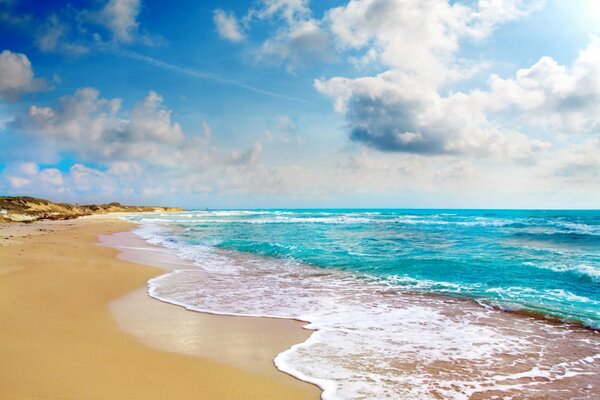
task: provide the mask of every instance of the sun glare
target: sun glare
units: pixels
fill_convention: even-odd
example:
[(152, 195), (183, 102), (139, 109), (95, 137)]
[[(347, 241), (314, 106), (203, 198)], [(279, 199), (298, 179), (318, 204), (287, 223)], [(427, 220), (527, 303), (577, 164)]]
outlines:
[(600, 0), (587, 0), (587, 11), (591, 17), (592, 17), (597, 20), (600, 25)]

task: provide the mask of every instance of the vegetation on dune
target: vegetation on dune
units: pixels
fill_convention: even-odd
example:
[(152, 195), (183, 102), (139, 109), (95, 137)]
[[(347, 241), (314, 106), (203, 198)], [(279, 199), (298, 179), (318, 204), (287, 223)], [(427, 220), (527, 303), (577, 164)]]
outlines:
[(71, 219), (86, 215), (110, 213), (115, 212), (172, 212), (183, 211), (182, 209), (173, 207), (145, 206), (135, 206), (123, 205), (117, 202), (107, 203), (109, 204), (74, 205), (66, 203), (55, 203), (45, 199), (23, 196), (0, 196), (0, 221), (11, 222), (28, 222), (45, 219), (48, 220), (58, 220)]

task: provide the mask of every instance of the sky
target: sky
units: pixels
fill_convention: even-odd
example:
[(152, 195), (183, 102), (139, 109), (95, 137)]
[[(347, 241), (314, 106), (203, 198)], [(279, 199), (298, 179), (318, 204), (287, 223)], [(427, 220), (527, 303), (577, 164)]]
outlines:
[(171, 205), (192, 208), (557, 208), (600, 208), (600, 0), (318, 0), (193, 1), (123, 0), (60, 1), (0, 0), (0, 195), (26, 195), (79, 203), (118, 201), (129, 204)]

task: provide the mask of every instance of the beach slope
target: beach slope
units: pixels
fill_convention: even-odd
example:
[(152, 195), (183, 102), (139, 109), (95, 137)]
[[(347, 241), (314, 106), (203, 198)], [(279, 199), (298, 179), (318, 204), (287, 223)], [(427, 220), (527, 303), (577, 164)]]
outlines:
[(213, 360), (162, 351), (148, 347), (120, 330), (108, 306), (110, 302), (145, 285), (148, 279), (161, 273), (159, 269), (140, 265), (118, 259), (116, 250), (96, 245), (98, 236), (132, 229), (129, 223), (113, 219), (84, 218), (70, 221), (55, 221), (26, 225), (0, 225), (0, 360), (0, 399), (263, 399), (316, 399), (319, 392), (315, 387), (294, 382), (290, 384)]

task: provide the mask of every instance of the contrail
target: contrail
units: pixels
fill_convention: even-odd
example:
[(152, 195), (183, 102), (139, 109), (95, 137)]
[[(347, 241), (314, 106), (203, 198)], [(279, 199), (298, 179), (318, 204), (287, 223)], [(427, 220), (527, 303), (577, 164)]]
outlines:
[(138, 60), (157, 67), (185, 75), (193, 77), (212, 81), (241, 88), (242, 89), (268, 96), (303, 103), (309, 103), (303, 99), (265, 90), (251, 86), (239, 81), (221, 77), (205, 71), (188, 68), (169, 63), (147, 56), (128, 50), (121, 49), (116, 51), (119, 54), (132, 59)]

